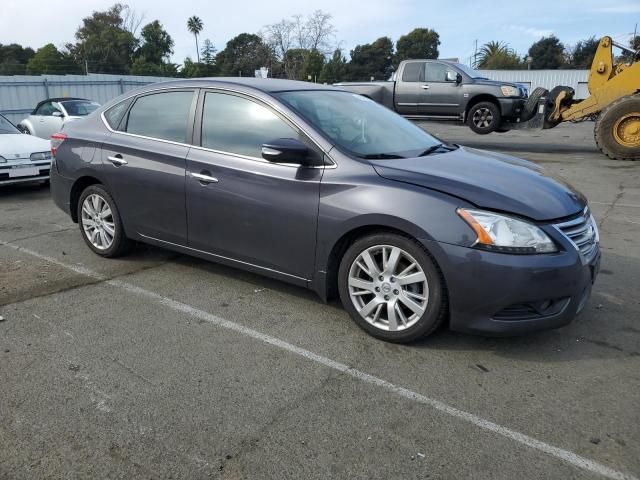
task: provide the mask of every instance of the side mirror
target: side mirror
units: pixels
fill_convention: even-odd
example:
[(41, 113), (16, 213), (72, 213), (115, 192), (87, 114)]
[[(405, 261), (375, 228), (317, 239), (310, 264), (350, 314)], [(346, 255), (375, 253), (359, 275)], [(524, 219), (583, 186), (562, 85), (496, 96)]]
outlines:
[(63, 116), (62, 112), (58, 111), (54, 111), (52, 114), (53, 117), (57, 117), (59, 118), (63, 117)]
[(461, 83), (462, 79), (462, 75), (458, 73), (453, 71), (447, 71), (446, 74), (446, 81), (451, 82)]
[(289, 138), (280, 138), (262, 145), (262, 157), (266, 160), (275, 163), (297, 164), (304, 165), (308, 162), (308, 158), (309, 150), (307, 146), (298, 140)]

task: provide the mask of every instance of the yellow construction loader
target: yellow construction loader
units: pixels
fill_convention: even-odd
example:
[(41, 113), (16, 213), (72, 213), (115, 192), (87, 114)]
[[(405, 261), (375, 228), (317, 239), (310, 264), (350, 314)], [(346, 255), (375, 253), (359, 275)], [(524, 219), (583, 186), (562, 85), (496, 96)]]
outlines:
[[(635, 52), (605, 36), (600, 41), (592, 64), (588, 82), (589, 96), (585, 100), (573, 100), (573, 88), (560, 86), (549, 91), (539, 88), (533, 91), (525, 107), (521, 125), (515, 128), (524, 128), (528, 124), (546, 129), (554, 127), (562, 122), (595, 119), (594, 137), (598, 148), (611, 159), (626, 160), (640, 160), (640, 52)], [(614, 46), (630, 54), (628, 62), (622, 61), (614, 62), (613, 50)]]

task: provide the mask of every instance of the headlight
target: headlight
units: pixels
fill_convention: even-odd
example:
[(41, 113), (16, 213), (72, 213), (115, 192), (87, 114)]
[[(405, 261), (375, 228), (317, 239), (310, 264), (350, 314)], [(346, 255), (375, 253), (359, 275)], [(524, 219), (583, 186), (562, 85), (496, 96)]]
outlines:
[(508, 86), (504, 85), (500, 87), (500, 88), (503, 95), (509, 97), (519, 97), (520, 93), (519, 89), (513, 86)]
[(556, 252), (558, 249), (554, 242), (538, 227), (525, 221), (511, 217), (485, 211), (459, 208), (456, 213), (465, 220), (478, 236), (474, 245), (489, 250), (511, 253), (531, 254)]
[(30, 159), (31, 161), (35, 161), (50, 160), (52, 157), (51, 152), (37, 152), (39, 153), (35, 153), (31, 154)]
[(7, 161), (4, 157), (0, 156), (0, 163), (6, 163)]

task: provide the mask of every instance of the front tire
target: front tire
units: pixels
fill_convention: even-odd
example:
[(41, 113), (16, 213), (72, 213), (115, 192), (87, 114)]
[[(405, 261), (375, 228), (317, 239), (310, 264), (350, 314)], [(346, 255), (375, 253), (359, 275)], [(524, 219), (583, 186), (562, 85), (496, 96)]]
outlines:
[(620, 98), (608, 106), (601, 112), (596, 121), (594, 132), (595, 141), (599, 149), (609, 158), (617, 160), (640, 160), (640, 94)]
[(484, 102), (480, 102), (472, 106), (469, 111), (467, 117), (467, 123), (471, 130), (478, 134), (482, 135), (491, 133), (499, 128), (502, 120), (499, 107), (493, 102), (486, 101)]
[(109, 193), (102, 185), (97, 184), (87, 187), (81, 194), (77, 208), (77, 217), (81, 233), (86, 244), (93, 252), (103, 257), (112, 258), (122, 255), (128, 250), (130, 243), (125, 235), (118, 209), (113, 199)]
[(443, 323), (446, 315), (446, 303), (443, 279), (432, 257), (420, 243), (408, 237), (390, 233), (378, 233), (359, 239), (348, 248), (341, 261), (338, 276), (340, 297), (344, 307), (358, 326), (374, 337), (390, 342), (407, 343), (431, 334)]

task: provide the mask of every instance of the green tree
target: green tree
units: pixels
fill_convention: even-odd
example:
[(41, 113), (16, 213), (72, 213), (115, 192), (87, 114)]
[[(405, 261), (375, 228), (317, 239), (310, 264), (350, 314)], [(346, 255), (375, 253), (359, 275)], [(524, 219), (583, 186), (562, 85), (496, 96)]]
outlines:
[[(636, 52), (640, 52), (640, 35), (636, 35), (635, 37), (631, 37), (629, 41), (629, 48)], [(627, 51), (623, 51), (621, 56), (621, 60), (629, 63), (633, 61), (634, 57), (632, 53)]]
[(145, 57), (139, 56), (141, 57), (136, 58), (132, 64), (129, 72), (133, 75), (154, 76), (162, 76), (162, 65), (152, 62), (147, 61)]
[(564, 63), (564, 52), (565, 48), (558, 38), (553, 35), (549, 37), (544, 37), (530, 46), (528, 53), (532, 59), (531, 68), (534, 69), (559, 69)]
[(254, 76), (254, 72), (262, 67), (266, 67), (271, 69), (273, 65), (277, 63), (273, 52), (261, 39), (258, 35), (246, 33), (241, 33), (229, 41), (224, 49), (216, 55), (216, 63), (220, 71), (224, 75), (237, 76), (237, 75), (248, 76)]
[(573, 48), (569, 49), (566, 55), (567, 59), (567, 66), (578, 69), (590, 69), (596, 51), (600, 41), (593, 36), (592, 37), (578, 42)]
[(205, 39), (203, 46), (201, 50), (202, 59), (202, 63), (211, 66), (215, 64), (216, 49), (212, 42), (208, 39)]
[(141, 57), (147, 62), (152, 64), (161, 65), (167, 61), (173, 52), (174, 41), (158, 20), (156, 20), (142, 27), (141, 34), (141, 45), (136, 52), (136, 57)]
[(35, 55), (35, 51), (28, 47), (22, 47), (21, 45), (15, 44), (4, 45), (0, 44), (0, 75), (21, 75), (25, 74), (28, 61)]
[(71, 57), (60, 51), (52, 44), (47, 44), (38, 50), (35, 55), (29, 59), (26, 69), (26, 73), (30, 75), (51, 74), (59, 74), (80, 73), (79, 66), (75, 63)]
[(391, 39), (387, 37), (381, 37), (370, 44), (358, 45), (351, 52), (351, 60), (347, 67), (347, 78), (351, 80), (369, 80), (373, 77), (375, 79), (385, 79), (390, 75), (393, 58), (393, 43)]
[(312, 49), (306, 54), (302, 70), (302, 80), (310, 80), (316, 83), (320, 76), (324, 66), (325, 62), (325, 56), (316, 49)]
[(90, 16), (85, 18), (75, 35), (77, 42), (73, 44), (68, 44), (67, 49), (77, 62), (82, 65), (87, 62), (91, 71), (99, 73), (124, 73), (128, 72), (138, 42), (132, 33), (126, 30), (121, 13), (125, 7), (121, 4), (116, 4), (108, 10), (95, 12)]
[(478, 68), (489, 69), (518, 69), (522, 68), (522, 62), (519, 56), (505, 43), (497, 41), (490, 41), (482, 46), (480, 50), (477, 65)]
[(400, 37), (396, 44), (396, 55), (395, 59), (397, 63), (407, 59), (437, 59), (439, 55), (438, 46), (440, 45), (439, 34), (434, 30), (426, 28), (417, 28), (409, 33)]
[(330, 84), (336, 83), (344, 80), (345, 76), (347, 63), (340, 49), (336, 49), (333, 54), (332, 58), (325, 64), (320, 76), (320, 82)]
[(286, 77), (289, 79), (296, 80), (306, 79), (303, 75), (303, 70), (306, 58), (309, 52), (308, 50), (300, 48), (294, 48), (288, 50), (284, 56), (282, 62)]
[(199, 33), (203, 30), (203, 23), (201, 19), (197, 16), (193, 16), (188, 19), (187, 23), (187, 27), (188, 31), (194, 35), (196, 44), (196, 48), (198, 63), (200, 63), (200, 55), (198, 43), (198, 37)]

